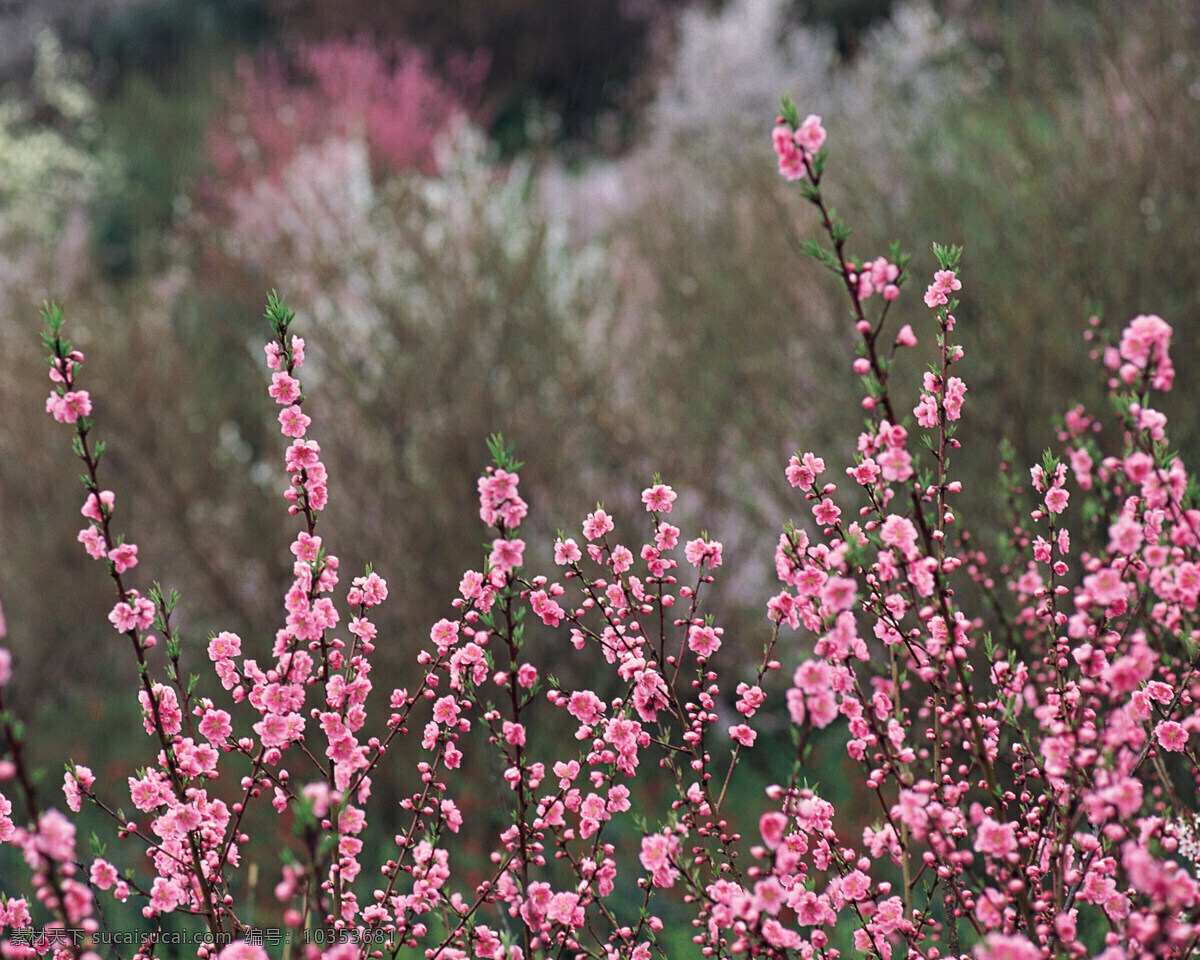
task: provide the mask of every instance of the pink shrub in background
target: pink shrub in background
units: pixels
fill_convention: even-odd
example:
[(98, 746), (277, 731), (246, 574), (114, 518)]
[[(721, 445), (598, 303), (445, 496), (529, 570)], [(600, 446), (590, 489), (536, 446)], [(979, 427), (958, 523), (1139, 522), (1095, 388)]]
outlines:
[(381, 46), (364, 38), (354, 41), (333, 40), (284, 52), (243, 59), (237, 67), (237, 79), (226, 91), (227, 109), (209, 129), (208, 148), (215, 181), (210, 190), (245, 189), (260, 177), (277, 178), (301, 146), (319, 144), (327, 139), (360, 140), (367, 145), (373, 174), (378, 177), (400, 170), (433, 171), (435, 140), (467, 116), (467, 105), (476, 96), (488, 67), (488, 56), (482, 52), (451, 64), (449, 82), (436, 77), (427, 58), (418, 50), (400, 45)]
[[(106, 567), (118, 596), (109, 618), (136, 658), (150, 762), (124, 785), (69, 763), (62, 790), (70, 811), (94, 803), (126, 845), (82, 863), (71, 818), (41, 804), (2, 694), (12, 668), (0, 655), (0, 726), (8, 745), (0, 836), (24, 852), (34, 896), (10, 896), (0, 909), (6, 957), (95, 955), (108, 896), (137, 902), (148, 925), (137, 957), (159, 952), (158, 919), (191, 914), (213, 940), (198, 955), (262, 960), (269, 954), (241, 879), (253, 806), (313, 824), (306, 843), (277, 819), (269, 856), (287, 850), (274, 890), (284, 951), (314, 958), (424, 957), (676, 959), (666, 897), (702, 957), (827, 958), (1181, 958), (1200, 950), (1195, 821), (1200, 684), (1200, 507), (1152, 397), (1173, 384), (1169, 324), (1144, 315), (1094, 353), (1107, 369), (1116, 422), (1072, 409), (1058, 437), (1062, 450), (1029, 470), (1034, 502), (1016, 507), (1009, 556), (998, 563), (972, 544), (955, 502), (963, 490), (952, 469), (970, 396), (954, 339), (961, 250), (937, 245), (924, 322), (896, 327), (888, 318), (910, 277), (901, 251), (859, 260), (820, 186), (828, 155), (821, 121), (787, 104), (772, 138), (783, 172), (815, 208), (826, 238), (804, 245), (845, 288), (859, 345), (865, 421), (852, 462), (833, 465), (813, 451), (798, 452), (783, 469), (813, 522), (785, 527), (774, 554), (781, 590), (765, 604), (770, 627), (757, 660), (731, 664), (705, 597), (727, 559), (720, 541), (670, 523), (676, 493), (657, 478), (644, 492), (645, 533), (628, 541), (601, 505), (555, 542), (553, 576), (526, 569), (519, 465), (498, 437), (476, 491), (488, 543), (421, 651), (409, 685), (372, 698), (371, 657), (381, 639), (370, 612), (388, 599), (387, 583), (369, 568), (334, 602), (345, 573), (316, 530), (331, 487), (300, 377), (306, 349), (277, 297), (267, 307), (274, 334), (266, 355), (283, 438), (287, 511), (298, 527), (282, 622), (270, 645), (218, 632), (205, 647), (215, 677), (188, 681), (171, 599), (156, 586), (140, 594), (138, 550), (116, 532), (117, 499), (101, 484), (90, 397), (78, 380), (83, 356), (62, 338), (62, 313), (47, 311), (52, 386), (46, 412), (73, 429), (84, 476), (82, 547)], [(756, 810), (730, 810), (730, 783), (772, 725), (791, 721), (792, 765)], [(455, 847), (470, 795), (453, 787), (491, 768), (504, 819), (482, 867)], [(854, 790), (875, 803), (874, 823), (852, 825), (805, 777), (829, 768), (812, 750), (815, 735), (849, 759)], [(583, 687), (557, 681), (525, 634), (536, 619), (598, 666)], [(390, 841), (367, 842), (373, 782), (385, 771), (399, 782), (402, 827)], [(918, 342), (934, 343), (933, 360), (903, 402), (892, 383)], [(632, 790), (649, 771), (669, 796), (661, 810), (640, 809)], [(420, 731), (420, 757), (411, 768), (389, 766), (408, 731)], [(799, 654), (792, 633), (813, 638)], [(137, 814), (117, 814), (126, 794)]]

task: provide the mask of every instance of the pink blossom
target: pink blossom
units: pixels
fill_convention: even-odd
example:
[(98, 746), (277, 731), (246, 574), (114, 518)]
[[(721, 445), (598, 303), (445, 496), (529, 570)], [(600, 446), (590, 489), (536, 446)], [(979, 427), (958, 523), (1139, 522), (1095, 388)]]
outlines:
[(137, 557), (138, 547), (133, 544), (123, 543), (107, 553), (108, 559), (113, 562), (116, 573), (121, 574), (137, 565), (138, 561)]
[(826, 467), (823, 459), (816, 456), (809, 451), (802, 455), (793, 455), (789, 462), (786, 472), (787, 479), (792, 486), (807, 489), (812, 486), (816, 478), (825, 472)]
[(103, 490), (98, 493), (89, 493), (80, 512), (86, 518), (101, 523), (107, 516), (111, 515), (115, 505), (115, 494), (110, 490)]
[(891, 482), (903, 482), (909, 479), (913, 473), (911, 454), (901, 447), (897, 446), (889, 448), (877, 457), (884, 480)]
[(603, 714), (604, 709), (603, 702), (592, 691), (585, 690), (572, 693), (567, 706), (568, 712), (582, 723), (590, 725), (597, 722)]
[(457, 643), (459, 634), (459, 623), (442, 618), (430, 629), (430, 639), (436, 646), (441, 653), (447, 651)]
[(91, 883), (99, 889), (104, 890), (111, 889), (118, 879), (118, 871), (112, 864), (102, 858), (95, 858), (92, 863), (89, 870), (89, 876)]
[(946, 384), (945, 394), (943, 398), (943, 406), (946, 411), (948, 420), (953, 421), (960, 419), (962, 406), (967, 388), (964, 382), (959, 377), (948, 377)]
[(778, 811), (769, 811), (762, 814), (759, 821), (759, 831), (765, 845), (772, 850), (776, 849), (782, 841), (788, 825), (788, 819), (786, 815)]
[(583, 534), (590, 542), (601, 538), (614, 529), (614, 524), (611, 518), (602, 508), (598, 508), (587, 516), (583, 526)]
[(463, 822), (463, 817), (461, 812), (453, 800), (447, 798), (441, 801), (440, 806), (442, 817), (446, 825), (452, 832), (457, 833), (460, 829)]
[(672, 859), (679, 851), (679, 838), (671, 832), (650, 834), (642, 838), (639, 859), (644, 869), (651, 873), (654, 886), (666, 888), (672, 887), (680, 873), (675, 867)]
[(975, 960), (1040, 960), (1041, 950), (1022, 935), (1007, 935), (994, 933), (989, 935), (985, 942), (975, 947), (974, 954)]
[[(155, 878), (151, 888), (150, 907), (154, 911), (159, 913), (172, 912), (185, 898), (185, 894), (176, 881), (166, 879), (160, 876)], [(261, 954), (262, 960), (266, 960), (266, 955), (264, 950)], [(230, 948), (228, 947), (221, 953), (222, 958)]]
[(272, 374), (272, 383), (268, 390), (269, 395), (280, 405), (287, 406), (292, 404), (299, 399), (301, 391), (299, 381), (293, 378), (288, 373), (280, 371)]
[(96, 526), (87, 526), (77, 534), (77, 540), (84, 545), (87, 552), (93, 559), (99, 559), (107, 555), (107, 546), (102, 532)]
[(738, 712), (748, 717), (753, 716), (766, 699), (766, 693), (757, 685), (749, 685), (745, 683), (740, 683), (737, 688), (739, 699), (736, 705)]
[(1156, 370), (1152, 386), (1160, 390), (1170, 390), (1174, 377), (1174, 369), (1169, 356), (1172, 327), (1156, 315), (1142, 315), (1133, 319), (1125, 329), (1118, 349), (1120, 356), (1139, 370), (1144, 370), (1153, 363)]
[(711, 570), (719, 567), (722, 563), (722, 552), (723, 548), (720, 542), (707, 540), (703, 538), (698, 538), (687, 543), (685, 547), (685, 557), (690, 564), (701, 568), (706, 567)]
[(235, 634), (227, 631), (223, 631), (212, 638), (209, 642), (207, 650), (210, 661), (230, 659), (241, 655), (241, 639)]
[(816, 154), (826, 140), (826, 132), (822, 125), (820, 116), (810, 114), (804, 119), (794, 135), (795, 141), (798, 146), (810, 154)]
[(976, 829), (975, 849), (979, 852), (996, 857), (1002, 857), (1017, 850), (1017, 839), (1013, 823), (1000, 823), (986, 815)]
[(913, 411), (919, 425), (925, 428), (935, 428), (938, 424), (938, 406), (936, 398), (931, 394), (923, 393)]
[(841, 511), (829, 497), (825, 497), (817, 504), (812, 509), (813, 514), (819, 524), (825, 526), (835, 524), (840, 517)]
[(757, 737), (757, 732), (746, 724), (730, 725), (729, 732), (731, 739), (735, 740), (740, 744), (747, 747), (752, 747)]
[(546, 911), (546, 919), (551, 922), (571, 927), (577, 927), (582, 923), (583, 915), (583, 910), (579, 903), (579, 895), (572, 892), (563, 892), (554, 895)]
[(1054, 486), (1046, 493), (1045, 502), (1047, 510), (1051, 513), (1056, 514), (1062, 513), (1068, 504), (1069, 494), (1062, 486)]
[(677, 544), (680, 531), (678, 528), (662, 520), (658, 526), (655, 537), (655, 544), (659, 550), (665, 551), (674, 549)]
[(1180, 723), (1173, 721), (1162, 721), (1155, 727), (1154, 736), (1163, 749), (1172, 752), (1181, 752), (1187, 748), (1189, 738), (1186, 730)]
[(694, 625), (689, 628), (688, 639), (689, 649), (698, 656), (709, 658), (721, 647), (721, 628), (715, 628), (709, 625)]
[(278, 417), (283, 435), (292, 438), (300, 438), (304, 436), (308, 427), (312, 423), (311, 418), (304, 414), (299, 406), (293, 404), (281, 411)]
[(508, 539), (498, 538), (493, 541), (489, 562), (490, 566), (505, 574), (510, 573), (522, 564), (525, 541), (517, 538)]
[(459, 712), (458, 702), (451, 696), (445, 696), (438, 699), (434, 707), (433, 718), (436, 723), (450, 725), (456, 723)]
[(573, 539), (569, 538), (565, 540), (557, 540), (554, 549), (554, 559), (556, 564), (561, 565), (566, 565), (577, 563), (581, 558), (581, 553), (576, 543)]
[(199, 726), (199, 732), (208, 740), (219, 743), (225, 741), (231, 734), (232, 728), (230, 715), (226, 711), (213, 708), (206, 710)]
[(88, 792), (95, 781), (95, 777), (87, 766), (76, 765), (73, 769), (64, 774), (63, 791), (69, 808), (76, 813), (80, 812), (82, 796)]
[(642, 491), (641, 498), (648, 512), (670, 513), (677, 495), (673, 489), (666, 485), (659, 483)]
[(960, 289), (962, 285), (953, 271), (945, 270), (940, 270), (935, 273), (934, 281), (928, 288), (924, 297), (926, 305), (931, 308), (946, 304), (950, 294)]
[(906, 558), (912, 558), (917, 551), (916, 545), (918, 535), (915, 525), (907, 518), (892, 514), (886, 519), (880, 529), (880, 538), (885, 545), (895, 548)]
[(52, 414), (56, 421), (62, 423), (75, 423), (79, 418), (89, 416), (92, 410), (92, 405), (87, 391), (69, 391), (61, 395), (56, 392), (51, 392), (46, 402), (46, 411)]
[(789, 181), (793, 181), (803, 178), (807, 172), (804, 155), (795, 142), (793, 133), (786, 125), (780, 124), (773, 129), (772, 136), (772, 143), (778, 159), (779, 174)]
[(289, 446), (285, 454), (285, 467), (291, 473), (297, 473), (301, 471), (317, 467), (319, 463), (320, 447), (315, 441), (308, 441), (298, 439)]
[(224, 947), (217, 956), (217, 960), (270, 960), (263, 946), (242, 940), (238, 940)]

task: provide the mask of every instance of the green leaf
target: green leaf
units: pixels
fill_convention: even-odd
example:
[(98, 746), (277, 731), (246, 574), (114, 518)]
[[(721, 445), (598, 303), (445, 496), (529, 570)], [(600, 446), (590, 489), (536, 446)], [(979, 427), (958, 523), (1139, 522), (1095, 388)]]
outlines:
[(497, 468), (515, 472), (522, 467), (523, 463), (515, 460), (513, 456), (515, 448), (513, 444), (505, 445), (502, 434), (496, 433), (487, 439), (486, 443), (494, 464)]
[(267, 308), (265, 312), (265, 317), (270, 323), (274, 332), (281, 340), (286, 338), (290, 324), (296, 314), (287, 307), (284, 298), (273, 289), (268, 296)]
[(945, 270), (957, 270), (959, 265), (960, 259), (963, 252), (963, 248), (955, 245), (943, 246), (935, 242), (932, 244), (932, 248), (938, 261), (940, 269)]
[(54, 338), (57, 338), (61, 331), (63, 324), (63, 316), (61, 308), (54, 302), (44, 302), (40, 315)]
[(785, 123), (786, 123), (794, 130), (800, 126), (800, 119), (798, 109), (790, 95), (784, 94), (781, 99), (781, 108), (780, 115)]
[(827, 163), (828, 155), (828, 147), (822, 146), (818, 151), (811, 161), (815, 179), (819, 179), (823, 173)]

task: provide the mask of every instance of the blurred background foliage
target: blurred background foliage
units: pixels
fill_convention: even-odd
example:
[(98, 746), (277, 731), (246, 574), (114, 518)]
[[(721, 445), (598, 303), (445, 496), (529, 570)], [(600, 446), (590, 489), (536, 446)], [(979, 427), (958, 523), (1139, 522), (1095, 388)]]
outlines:
[[(681, 493), (677, 512), (725, 543), (729, 571), (714, 599), (730, 660), (764, 640), (772, 550), (781, 522), (808, 514), (783, 480), (783, 463), (798, 447), (849, 460), (861, 417), (850, 361), (852, 335), (834, 284), (796, 253), (796, 237), (813, 234), (812, 214), (776, 175), (767, 132), (783, 91), (830, 128), (829, 193), (855, 231), (850, 250), (871, 259), (898, 238), (914, 253), (915, 279), (894, 312), (933, 345), (918, 289), (934, 267), (930, 240), (966, 246), (960, 330), (969, 390), (958, 465), (983, 544), (999, 533), (1003, 507), (993, 480), (1000, 438), (1012, 438), (1020, 465), (1035, 462), (1052, 438), (1051, 418), (1078, 400), (1096, 404), (1098, 378), (1079, 333), (1092, 309), (1119, 325), (1137, 313), (1158, 312), (1175, 326), (1180, 380), (1164, 403), (1180, 446), (1195, 448), (1200, 292), (1194, 254), (1200, 228), (1200, 9), (1186, 0), (1146, 0), (1136, 12), (1098, 0), (722, 0), (497, 0), (366, 2), (359, 0), (100, 1), (46, 6), (43, 26), (0, 29), (0, 510), (0, 592), (17, 661), (19, 706), (54, 717), (82, 701), (103, 738), (109, 686), (129, 679), (107, 624), (108, 584), (74, 540), (80, 493), (67, 441), (46, 421), (36, 306), (51, 296), (65, 305), (72, 337), (87, 353), (99, 435), (111, 441), (104, 479), (118, 493), (118, 527), (141, 546), (142, 572), (182, 591), (180, 623), (195, 655), (211, 629), (235, 629), (261, 650), (277, 628), (292, 535), (282, 520), (281, 442), (264, 386), (262, 301), (271, 287), (288, 295), (311, 347), (305, 382), (333, 481), (323, 535), (350, 572), (371, 561), (393, 586), (382, 620), (380, 685), (398, 681), (453, 595), (462, 569), (482, 559), (473, 487), (493, 431), (516, 443), (531, 512), (528, 540), (540, 549), (600, 500), (625, 521), (628, 542), (644, 534), (637, 494), (656, 470)], [(548, 667), (569, 677), (576, 659), (547, 645)], [(53, 737), (104, 753), (62, 722)]]

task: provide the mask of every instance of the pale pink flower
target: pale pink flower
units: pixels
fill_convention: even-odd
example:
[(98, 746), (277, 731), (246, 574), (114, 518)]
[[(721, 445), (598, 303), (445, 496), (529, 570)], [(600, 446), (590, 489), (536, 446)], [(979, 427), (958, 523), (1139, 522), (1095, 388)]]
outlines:
[(689, 649), (698, 656), (710, 657), (721, 647), (720, 628), (715, 628), (709, 625), (692, 625), (689, 630), (688, 639)]
[(89, 877), (92, 884), (102, 890), (108, 890), (117, 882), (119, 875), (116, 867), (102, 858), (96, 858), (91, 865), (89, 872)]
[(700, 538), (688, 542), (685, 546), (685, 557), (688, 562), (698, 567), (707, 567), (711, 570), (719, 567), (722, 563), (722, 544), (717, 541), (711, 541)]
[(590, 542), (599, 539), (609, 532), (614, 529), (613, 521), (602, 508), (598, 508), (588, 515), (583, 525), (583, 534)]
[(948, 420), (955, 421), (961, 417), (961, 411), (967, 389), (965, 384), (959, 377), (948, 377), (943, 404)]
[(489, 564), (495, 569), (506, 574), (521, 566), (526, 541), (516, 538), (510, 539), (498, 538), (493, 541)]
[(1181, 752), (1187, 748), (1189, 738), (1186, 729), (1179, 723), (1175, 721), (1162, 721), (1156, 727), (1154, 733), (1156, 739), (1163, 749), (1172, 752)]
[(226, 660), (241, 655), (241, 639), (235, 634), (224, 630), (209, 641), (207, 652), (211, 661)]
[(654, 887), (672, 888), (680, 872), (675, 868), (672, 859), (679, 849), (679, 839), (674, 833), (652, 833), (642, 838), (639, 859), (643, 867), (651, 873)]
[(820, 503), (813, 506), (812, 511), (817, 522), (823, 526), (832, 525), (836, 523), (840, 517), (841, 511), (829, 497), (824, 497)]
[(83, 544), (89, 556), (96, 560), (106, 556), (107, 546), (103, 534), (96, 526), (88, 526), (80, 531), (76, 539)]
[(881, 524), (880, 533), (881, 541), (886, 545), (897, 549), (905, 558), (911, 558), (916, 552), (916, 546), (918, 535), (915, 525), (907, 518), (892, 514)]
[(104, 490), (97, 493), (89, 493), (80, 512), (86, 518), (100, 523), (113, 511), (115, 504), (115, 494), (110, 490)]
[(1009, 935), (992, 933), (984, 943), (975, 947), (974, 952), (975, 960), (1040, 960), (1041, 950), (1025, 937), (1019, 934)]
[(556, 541), (554, 549), (554, 559), (556, 564), (561, 565), (568, 565), (578, 562), (582, 556), (578, 546), (573, 539), (569, 538), (565, 540), (560, 539)]
[(123, 543), (107, 553), (108, 559), (113, 562), (116, 573), (121, 574), (137, 565), (138, 561), (137, 557), (138, 549), (135, 544)]
[(826, 139), (827, 134), (821, 123), (821, 116), (809, 114), (803, 121), (795, 133), (794, 138), (797, 145), (808, 153), (813, 154), (819, 151)]
[(981, 853), (995, 857), (1002, 857), (1017, 850), (1017, 839), (1013, 823), (999, 823), (989, 816), (985, 816), (976, 829), (975, 850)]
[(1046, 508), (1050, 513), (1057, 514), (1062, 513), (1066, 508), (1069, 498), (1069, 492), (1060, 486), (1054, 486), (1046, 493), (1045, 500)]
[(677, 495), (671, 487), (660, 483), (644, 490), (641, 495), (642, 502), (646, 505), (647, 512), (670, 513)]
[(283, 371), (272, 374), (272, 383), (268, 390), (269, 395), (279, 404), (285, 406), (293, 404), (300, 396), (300, 382)]
[(938, 406), (936, 398), (930, 394), (923, 393), (913, 411), (919, 425), (927, 429), (936, 427), (938, 423)]
[(243, 940), (238, 940), (224, 947), (217, 956), (217, 960), (269, 960), (269, 956), (263, 946), (249, 943)]
[(293, 404), (281, 411), (278, 417), (283, 435), (292, 438), (302, 438), (311, 422), (311, 418), (304, 414), (299, 406)]

